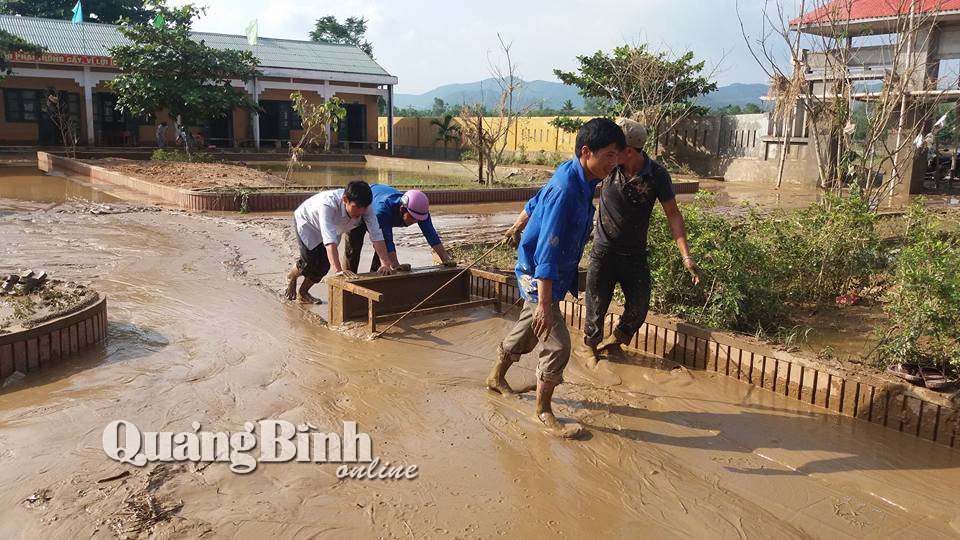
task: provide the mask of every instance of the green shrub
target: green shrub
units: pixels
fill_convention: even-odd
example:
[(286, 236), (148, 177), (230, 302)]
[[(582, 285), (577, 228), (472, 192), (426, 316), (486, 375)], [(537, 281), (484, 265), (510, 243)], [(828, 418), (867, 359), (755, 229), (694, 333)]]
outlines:
[(889, 297), (884, 309), (891, 319), (889, 327), (881, 332), (876, 361), (881, 365), (899, 362), (910, 362), (925, 365), (936, 365), (944, 369), (960, 370), (960, 272), (960, 240), (956, 233), (940, 233), (938, 220), (929, 217), (923, 199), (914, 202), (908, 215), (908, 228), (905, 244), (896, 257)]
[(178, 149), (155, 149), (151, 156), (151, 160), (158, 161), (166, 161), (196, 163), (218, 163), (223, 162), (210, 153), (197, 151), (188, 154), (182, 150)]
[(652, 306), (657, 312), (677, 315), (691, 322), (718, 328), (724, 328), (754, 333), (759, 329), (773, 333), (782, 325), (786, 312), (780, 297), (768, 254), (752, 235), (744, 234), (740, 224), (715, 212), (715, 200), (713, 195), (702, 192), (696, 196), (694, 204), (684, 206), (682, 210), (686, 225), (688, 242), (701, 270), (702, 280), (699, 286), (693, 285), (679, 255), (666, 218), (659, 204), (652, 215), (648, 240), (649, 258), (653, 283)]
[(870, 209), (867, 199), (856, 192), (844, 198), (828, 195), (824, 201), (790, 213), (763, 217), (752, 212), (744, 232), (754, 237), (769, 257), (773, 277), (782, 289), (783, 300), (796, 303), (832, 301), (838, 296), (849, 293), (860, 293), (871, 284), (876, 273), (884, 268), (886, 260), (882, 253), (880, 236), (877, 232), (878, 215)]

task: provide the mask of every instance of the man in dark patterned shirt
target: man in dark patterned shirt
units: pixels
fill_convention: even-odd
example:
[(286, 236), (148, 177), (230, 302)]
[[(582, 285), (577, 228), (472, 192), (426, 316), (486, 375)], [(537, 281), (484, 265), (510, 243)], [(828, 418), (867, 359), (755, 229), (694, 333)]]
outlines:
[[(590, 353), (587, 360), (588, 367), (596, 368), (600, 351), (626, 344), (644, 322), (649, 308), (651, 287), (650, 272), (647, 260), (647, 235), (651, 213), (656, 201), (660, 201), (686, 268), (695, 284), (700, 280), (699, 270), (687, 246), (684, 222), (676, 202), (669, 173), (642, 150), (647, 138), (646, 129), (634, 120), (622, 119), (617, 122), (624, 131), (627, 145), (621, 155), (620, 165), (604, 180), (600, 197), (595, 238), (587, 274), (586, 302), (587, 314), (584, 329), (584, 341)], [(610, 336), (603, 340), (603, 323), (617, 283), (619, 283), (625, 298), (625, 306), (618, 325)]]

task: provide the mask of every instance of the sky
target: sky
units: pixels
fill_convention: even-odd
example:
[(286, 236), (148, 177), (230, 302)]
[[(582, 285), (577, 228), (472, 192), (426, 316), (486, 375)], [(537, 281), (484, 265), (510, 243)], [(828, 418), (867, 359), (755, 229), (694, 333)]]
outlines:
[[(395, 92), (418, 95), (444, 84), (472, 82), (490, 77), (490, 61), (503, 64), (497, 34), (512, 45), (511, 54), (523, 79), (556, 81), (553, 69), (573, 70), (577, 65), (576, 56), (611, 50), (621, 44), (647, 42), (651, 48), (680, 52), (690, 50), (705, 62), (720, 86), (735, 83), (764, 83), (767, 76), (749, 53), (742, 35), (736, 7), (737, 1), (748, 33), (757, 36), (762, 26), (762, 10), (765, 0), (485, 0), (475, 2), (408, 0), (191, 0), (195, 5), (208, 7), (206, 14), (193, 25), (196, 31), (242, 34), (250, 21), (257, 18), (260, 37), (306, 39), (317, 18), (331, 14), (342, 20), (351, 15), (369, 19), (366, 39), (372, 43), (375, 61), (400, 80)], [(188, 0), (172, 0), (169, 4), (182, 5)]]

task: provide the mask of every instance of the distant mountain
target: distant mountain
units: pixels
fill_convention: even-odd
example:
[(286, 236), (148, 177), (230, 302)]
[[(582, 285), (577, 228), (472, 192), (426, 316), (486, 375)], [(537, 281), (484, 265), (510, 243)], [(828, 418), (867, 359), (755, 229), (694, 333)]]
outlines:
[[(422, 110), (433, 108), (434, 98), (441, 98), (447, 105), (468, 103), (473, 104), (482, 100), (487, 107), (496, 107), (501, 90), (494, 79), (487, 79), (479, 82), (444, 85), (422, 94), (394, 94), (395, 105), (399, 108), (411, 107)], [(570, 100), (578, 110), (583, 106), (583, 99), (579, 94), (577, 88), (557, 82), (537, 80), (525, 82), (521, 90), (515, 96), (518, 108), (534, 107), (560, 109), (566, 100)], [(729, 105), (744, 105), (751, 103), (763, 106), (760, 97), (767, 94), (767, 85), (734, 83), (723, 87), (699, 100), (702, 105), (713, 108)]]
[[(394, 94), (395, 105), (400, 108), (412, 107), (418, 109), (431, 109), (435, 98), (441, 98), (447, 105), (474, 104), (481, 101), (488, 107), (497, 107), (501, 90), (495, 79), (491, 79), (470, 83), (444, 85), (423, 94), (416, 95), (406, 94)], [(530, 106), (542, 108), (561, 108), (566, 100), (570, 100), (577, 109), (583, 105), (583, 99), (579, 94), (577, 88), (559, 83), (540, 80), (524, 82), (521, 89), (514, 95), (516, 108), (526, 108)]]
[(760, 98), (768, 94), (768, 86), (765, 84), (752, 84), (734, 83), (729, 85), (720, 87), (714, 92), (701, 97), (697, 102), (701, 105), (712, 108), (717, 108), (729, 105), (737, 105), (741, 106), (752, 103), (762, 107), (763, 105)]

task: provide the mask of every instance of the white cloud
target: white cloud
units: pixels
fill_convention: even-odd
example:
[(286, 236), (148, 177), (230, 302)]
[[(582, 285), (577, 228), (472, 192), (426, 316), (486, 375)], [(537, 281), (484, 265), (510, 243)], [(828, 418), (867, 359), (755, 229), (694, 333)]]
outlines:
[[(553, 80), (553, 68), (572, 69), (576, 64), (575, 56), (608, 49), (626, 42), (647, 41), (654, 47), (681, 51), (690, 49), (711, 67), (724, 60), (717, 77), (719, 84), (763, 82), (764, 75), (746, 50), (732, 0), (587, 0), (525, 1), (489, 0), (482, 2), (355, 0), (322, 1), (296, 0), (196, 0), (199, 5), (208, 5), (208, 13), (194, 24), (197, 30), (242, 35), (250, 19), (258, 18), (260, 36), (306, 40), (315, 20), (324, 15), (365, 17), (369, 20), (367, 38), (373, 45), (376, 60), (399, 79), (398, 93), (421, 93), (443, 84), (475, 81), (489, 76), (488, 56), (499, 60), (497, 32), (513, 44), (512, 54), (524, 78)], [(762, 0), (741, 0), (741, 9), (749, 26), (760, 26)], [(172, 4), (183, 5), (186, 0), (173, 0)]]

